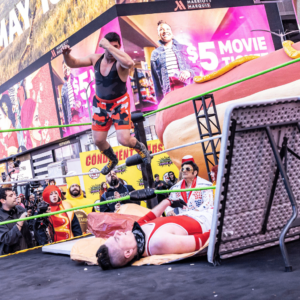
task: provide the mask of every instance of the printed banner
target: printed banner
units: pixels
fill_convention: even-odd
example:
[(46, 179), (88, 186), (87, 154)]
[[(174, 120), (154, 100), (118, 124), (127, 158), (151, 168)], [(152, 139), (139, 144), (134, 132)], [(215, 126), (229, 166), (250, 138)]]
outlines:
[[(95, 94), (95, 81), (94, 68), (93, 66), (77, 68), (69, 68), (64, 62), (63, 55), (60, 55), (52, 60), (51, 63), (54, 75), (55, 88), (56, 92), (56, 97), (58, 104), (61, 124), (70, 124), (87, 123), (91, 122), (88, 109), (88, 101), (89, 101), (91, 116), (92, 118), (93, 112), (92, 108), (93, 104), (93, 98)], [(98, 46), (100, 41), (108, 32), (115, 32), (121, 35), (118, 18), (116, 18), (71, 48), (71, 55), (77, 58), (81, 58), (95, 53), (99, 54), (99, 59), (104, 52), (104, 49)], [(90, 126), (77, 126), (77, 127), (63, 128), (63, 136), (65, 137), (70, 135), (90, 128)], [(130, 82), (128, 78), (128, 91), (131, 95)], [(124, 50), (122, 46), (122, 38), (121, 41), (121, 50)], [(130, 99), (133, 99), (132, 94)]]
[[(49, 66), (47, 63), (46, 65), (36, 71), (22, 80), (0, 95), (0, 130), (19, 128), (31, 128), (45, 126), (58, 125), (57, 112), (55, 104)], [(25, 151), (61, 138), (59, 129), (43, 130), (38, 130), (11, 132), (0, 133), (0, 159)]]
[(103, 0), (99, 1), (89, 0), (9, 0), (0, 0), (0, 61), (1, 67), (0, 80), (0, 84), (2, 84), (42, 56), (107, 10), (116, 3), (114, 0)]
[[(158, 155), (153, 158), (151, 163), (153, 175), (158, 174), (161, 180), (167, 180), (169, 171), (173, 171), (176, 177), (178, 178), (179, 172), (178, 168), (174, 165), (167, 153)], [(81, 165), (83, 173), (100, 171), (107, 162), (107, 158), (97, 150), (81, 153), (80, 154)], [(140, 165), (136, 166), (117, 168), (117, 174), (119, 178), (123, 180), (125, 184), (132, 185), (134, 189), (142, 189), (144, 185), (143, 184), (142, 174)], [(84, 176), (84, 184), (87, 198), (97, 200), (99, 199), (99, 192), (101, 183), (106, 181), (104, 175), (98, 173), (98, 174), (88, 176)], [(119, 146), (113, 148), (119, 160), (119, 164), (123, 164), (127, 158), (137, 153), (133, 150), (123, 146)], [(159, 140), (147, 141), (148, 148), (152, 153), (156, 153), (165, 149)]]
[(249, 55), (266, 55), (275, 50), (271, 34), (263, 31), (255, 32), (250, 31), (255, 29), (270, 30), (264, 5), (203, 10), (195, 10), (120, 17), (120, 24), (124, 45), (124, 50), (135, 60), (135, 69), (132, 73), (131, 79), (136, 109), (144, 111), (157, 109), (158, 105), (165, 95), (194, 82), (192, 77), (206, 75), (219, 69), (241, 57)]

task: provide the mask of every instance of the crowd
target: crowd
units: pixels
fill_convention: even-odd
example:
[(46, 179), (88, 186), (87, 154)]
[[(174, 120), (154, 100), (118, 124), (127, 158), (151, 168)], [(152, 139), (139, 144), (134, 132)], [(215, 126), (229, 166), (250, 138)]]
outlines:
[[(54, 179), (50, 179), (42, 183), (35, 183), (33, 182), (26, 184), (25, 193), (18, 194), (13, 186), (6, 185), (0, 187), (0, 222), (8, 220), (23, 218), (27, 216), (56, 211), (79, 206), (85, 203), (81, 200), (86, 199), (84, 191), (81, 188), (79, 178), (75, 176), (68, 178), (66, 193), (58, 187)], [(36, 245), (41, 245), (70, 238), (81, 235), (85, 232), (74, 211), (54, 215), (40, 219), (40, 218), (28, 221), (21, 221), (0, 226), (0, 255), (12, 253), (21, 250), (29, 248)], [(165, 180), (161, 179), (158, 174), (154, 174), (155, 184), (155, 189), (160, 190), (166, 190), (179, 189), (216, 185), (217, 166), (214, 166), (211, 171), (212, 183), (203, 179), (198, 176), (199, 169), (192, 156), (185, 156), (182, 160), (182, 165), (178, 179), (172, 171), (168, 172)], [(187, 211), (191, 211), (206, 208), (211, 208), (214, 195), (212, 190), (196, 192), (177, 192), (165, 193), (157, 195), (157, 199), (159, 204), (168, 198), (170, 201), (179, 200), (183, 200), (187, 207), (175, 207), (167, 206), (164, 211), (163, 215), (167, 217), (181, 215)], [(99, 202), (123, 197), (135, 190), (132, 186), (127, 184), (117, 176), (117, 174), (113, 169), (106, 177), (106, 182), (102, 182), (99, 193)], [(129, 203), (139, 204), (139, 202), (128, 200), (93, 207), (93, 211), (97, 212), (114, 213), (118, 212), (122, 205)], [(211, 215), (211, 211), (206, 217), (206, 222), (205, 226), (210, 230)]]
[[(67, 193), (58, 187), (54, 179), (47, 180), (43, 183), (37, 182), (31, 182), (25, 185), (25, 194), (20, 193), (18, 194), (15, 186), (8, 184), (0, 186), (0, 222), (16, 219), (20, 219), (29, 216), (52, 212), (70, 208), (80, 205), (80, 201), (85, 197), (80, 185), (79, 177), (73, 178), (67, 187)], [(0, 255), (4, 255), (35, 246), (63, 240), (82, 235), (83, 231), (80, 223), (74, 211), (58, 214), (47, 217), (38, 218), (27, 221), (21, 221), (0, 226)], [(11, 181), (7, 175), (6, 182)]]

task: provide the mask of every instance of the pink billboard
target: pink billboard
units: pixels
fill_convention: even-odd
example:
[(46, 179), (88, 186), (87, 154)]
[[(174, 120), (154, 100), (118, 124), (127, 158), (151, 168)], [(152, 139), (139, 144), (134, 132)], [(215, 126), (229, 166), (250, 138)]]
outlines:
[[(0, 95), (0, 130), (13, 129), (30, 128), (55, 125), (58, 125), (58, 121), (50, 73), (50, 69), (48, 63), (11, 87), (6, 91)], [(60, 138), (60, 130), (56, 128), (54, 129), (49, 129), (25, 131), (9, 132), (0, 133), (0, 159), (43, 145)]]
[(271, 34), (262, 31), (252, 32), (251, 30), (257, 29), (270, 30), (264, 5), (253, 6), (177, 12), (120, 17), (120, 24), (122, 36), (124, 43), (124, 50), (135, 60), (135, 69), (132, 73), (132, 85), (134, 100), (136, 108), (145, 111), (154, 110), (167, 93), (193, 83), (193, 76), (206, 75), (219, 69), (241, 57), (249, 55), (266, 55), (275, 50), (272, 39)]
[[(92, 113), (93, 98), (95, 94), (94, 67), (70, 68), (64, 63), (63, 56), (61, 55), (51, 61), (53, 71), (61, 124), (70, 124), (89, 123), (91, 122), (88, 109), (88, 100), (92, 117)], [(108, 32), (116, 32), (121, 36), (118, 18), (116, 18), (71, 48), (71, 54), (75, 57), (83, 57), (95, 53), (104, 54), (104, 49), (99, 46), (99, 42)], [(63, 136), (65, 137), (70, 135), (90, 128), (92, 126), (76, 126), (76, 127), (63, 128)], [(130, 82), (129, 79), (127, 84), (129, 96), (131, 93)], [(120, 50), (124, 50), (122, 46)]]

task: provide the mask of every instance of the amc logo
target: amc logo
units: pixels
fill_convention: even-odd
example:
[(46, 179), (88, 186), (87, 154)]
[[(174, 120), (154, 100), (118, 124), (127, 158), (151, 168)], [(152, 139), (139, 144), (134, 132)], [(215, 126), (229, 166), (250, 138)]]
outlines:
[(176, 8), (173, 10), (176, 11), (179, 9), (180, 10), (186, 10), (186, 8), (184, 4), (183, 5), (182, 1), (175, 1), (176, 5)]

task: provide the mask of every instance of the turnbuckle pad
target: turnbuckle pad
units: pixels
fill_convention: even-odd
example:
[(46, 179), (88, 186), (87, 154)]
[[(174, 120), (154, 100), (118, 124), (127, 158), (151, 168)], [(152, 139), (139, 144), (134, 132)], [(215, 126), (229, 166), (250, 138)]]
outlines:
[(142, 112), (135, 112), (131, 114), (131, 119), (133, 123), (136, 123), (145, 121), (145, 119)]
[(147, 188), (145, 189), (132, 191), (129, 195), (130, 195), (130, 200), (137, 201), (149, 200), (155, 197), (156, 196), (155, 191), (155, 190), (151, 188)]
[[(143, 163), (143, 161), (140, 155), (139, 154), (135, 154), (127, 158), (125, 164), (126, 162), (126, 166), (133, 166), (138, 165)], [(152, 153), (151, 151), (150, 154)], [(152, 160), (152, 157), (151, 158)]]

